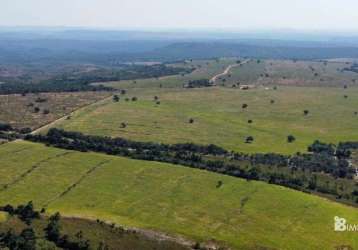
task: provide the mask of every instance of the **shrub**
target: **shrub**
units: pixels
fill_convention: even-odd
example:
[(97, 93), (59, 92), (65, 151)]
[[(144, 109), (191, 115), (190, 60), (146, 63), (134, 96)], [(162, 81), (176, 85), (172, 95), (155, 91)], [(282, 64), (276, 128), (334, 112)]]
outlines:
[(290, 143), (294, 142), (296, 139), (293, 135), (288, 135), (287, 138), (287, 142)]

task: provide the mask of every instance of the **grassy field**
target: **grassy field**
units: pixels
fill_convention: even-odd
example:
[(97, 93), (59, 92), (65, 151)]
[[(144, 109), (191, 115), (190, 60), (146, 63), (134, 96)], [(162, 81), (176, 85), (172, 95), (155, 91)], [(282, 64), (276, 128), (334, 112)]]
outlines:
[[(64, 120), (56, 124), (57, 127), (90, 134), (129, 138), (134, 140), (170, 143), (195, 142), (201, 144), (208, 144), (213, 143), (231, 150), (246, 152), (275, 152), (289, 154), (299, 151), (306, 151), (308, 145), (317, 139), (327, 142), (334, 143), (345, 141), (358, 140), (358, 115), (354, 115), (358, 110), (358, 88), (354, 87), (347, 88), (289, 87), (282, 86), (276, 90), (259, 87), (246, 91), (237, 89), (217, 87), (213, 88), (195, 89), (133, 89), (128, 91), (128, 97), (138, 96), (138, 101), (125, 101), (123, 96), (117, 104), (110, 100), (86, 107), (80, 110), (73, 115), (71, 120)], [(292, 143), (287, 143), (287, 137), (290, 133), (295, 136), (296, 141)], [(246, 144), (244, 139), (248, 136), (254, 136), (254, 143)], [(153, 96), (159, 96), (160, 105), (156, 104), (153, 100)], [(309, 110), (309, 114), (304, 116), (304, 110)], [(121, 123), (127, 123), (126, 128), (121, 127)], [(243, 104), (249, 105), (246, 109), (241, 108)], [(189, 123), (190, 118), (194, 119), (193, 124)], [(252, 119), (252, 123), (247, 122)]]
[[(46, 206), (49, 213), (58, 211), (67, 216), (75, 216), (111, 221), (129, 227), (137, 227), (167, 232), (173, 235), (181, 235), (197, 241), (207, 241), (211, 240), (238, 249), (332, 249), (338, 246), (349, 245), (354, 249), (358, 247), (358, 239), (353, 232), (336, 233), (333, 229), (334, 216), (344, 217), (351, 223), (358, 223), (358, 214), (355, 208), (349, 207), (314, 196), (277, 186), (254, 181), (249, 181), (174, 165), (133, 160), (92, 153), (71, 152), (28, 142), (17, 141), (0, 146), (1, 164), (0, 180), (3, 187), (0, 192), (0, 206), (9, 203), (16, 205), (32, 200), (37, 208)], [(223, 185), (217, 188), (218, 181), (222, 181)]]
[(235, 67), (230, 70), (230, 73), (220, 79), (217, 83), (217, 85), (224, 86), (232, 87), (234, 84), (247, 85), (257, 84), (259, 80), (265, 72), (265, 66), (266, 66), (265, 62), (254, 60), (248, 60), (247, 62), (238, 67)]
[(341, 71), (345, 68), (349, 68), (353, 62), (337, 61), (324, 62), (312, 61), (273, 60), (249, 60), (248, 63), (243, 64), (242, 66), (233, 68), (228, 75), (222, 77), (217, 83), (221, 86), (231, 87), (239, 83), (242, 85), (280, 85), (317, 87), (320, 86), (330, 87), (357, 86), (358, 82), (358, 74), (350, 71)]
[[(109, 93), (99, 92), (76, 92), (74, 93), (53, 93), (27, 94), (26, 96), (18, 95), (0, 95), (0, 122), (10, 123), (14, 128), (21, 128), (28, 127), (32, 129), (37, 128), (69, 113), (74, 110), (104, 98), (110, 95)], [(46, 109), (50, 112), (47, 114), (43, 113)], [(36, 107), (39, 108), (38, 112), (34, 112)]]
[(336, 86), (353, 85), (357, 86), (358, 82), (358, 74), (353, 72), (346, 71), (342, 71), (343, 68), (350, 68), (351, 62), (329, 62), (327, 63), (323, 62), (301, 61), (293, 62), (295, 61), (286, 61), (268, 60), (264, 62), (266, 73), (270, 76), (262, 79), (262, 83), (271, 84), (291, 85), (302, 86)]
[(190, 74), (181, 75), (162, 77), (158, 79), (154, 78), (150, 79), (141, 79), (134, 81), (133, 80), (125, 81), (113, 82), (102, 84), (106, 86), (120, 89), (141, 88), (149, 88), (153, 87), (157, 88), (162, 87), (170, 87), (168, 88), (177, 87), (181, 87), (189, 81), (199, 79), (209, 79), (218, 74), (224, 71), (226, 67), (236, 62), (236, 59), (226, 59), (210, 60), (195, 60), (182, 63), (171, 64), (172, 66), (177, 67), (188, 67), (197, 69)]
[(5, 222), (7, 219), (7, 214), (2, 212), (0, 212), (0, 223)]

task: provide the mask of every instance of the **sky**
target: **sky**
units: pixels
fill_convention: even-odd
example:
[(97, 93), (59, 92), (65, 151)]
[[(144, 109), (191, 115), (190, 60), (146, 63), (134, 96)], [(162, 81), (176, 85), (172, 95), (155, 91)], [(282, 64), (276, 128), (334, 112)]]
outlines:
[(174, 28), (197, 29), (222, 29), (241, 30), (274, 29), (350, 31), (358, 31), (358, 0), (352, 0), (0, 0), (0, 26), (53, 26), (111, 28), (124, 29), (129, 28), (170, 29)]

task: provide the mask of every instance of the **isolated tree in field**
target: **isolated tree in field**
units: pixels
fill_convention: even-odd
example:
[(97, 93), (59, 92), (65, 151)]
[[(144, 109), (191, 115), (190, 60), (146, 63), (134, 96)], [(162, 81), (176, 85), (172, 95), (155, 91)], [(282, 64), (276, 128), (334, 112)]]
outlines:
[(154, 100), (156, 101), (160, 98), (158, 96), (154, 96)]
[(348, 95), (344, 95), (344, 98), (347, 99), (348, 97)]
[(41, 110), (40, 109), (39, 107), (35, 107), (34, 110), (35, 113), (37, 113)]
[(309, 110), (304, 110), (304, 115), (308, 115), (309, 114)]
[(254, 122), (250, 119), (251, 120), (248, 120), (249, 125), (250, 124)]
[(159, 105), (162, 103), (159, 101), (157, 101), (156, 104)]
[(114, 95), (113, 98), (114, 103), (115, 102), (119, 102), (120, 99), (118, 95)]
[(242, 109), (245, 109), (249, 106), (245, 103), (243, 104), (242, 105)]
[(137, 97), (132, 97), (131, 101), (132, 100), (133, 101), (137, 101), (138, 100)]
[(253, 142), (254, 140), (255, 139), (251, 136), (248, 136), (247, 138), (246, 136), (245, 143), (249, 144)]
[(190, 118), (189, 121), (190, 124), (194, 123), (194, 119), (192, 118)]
[(127, 124), (123, 122), (120, 124), (120, 128), (126, 128), (127, 126)]
[(127, 103), (130, 99), (129, 98), (125, 98), (125, 100)]
[(293, 135), (288, 135), (287, 138), (287, 142), (290, 143), (294, 142), (296, 139)]
[(274, 104), (275, 102), (272, 98), (270, 101), (271, 104)]

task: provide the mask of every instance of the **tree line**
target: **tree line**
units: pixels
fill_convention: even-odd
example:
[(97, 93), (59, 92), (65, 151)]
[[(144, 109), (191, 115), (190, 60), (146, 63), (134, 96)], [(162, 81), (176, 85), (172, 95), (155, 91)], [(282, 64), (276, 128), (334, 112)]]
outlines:
[[(127, 157), (135, 159), (164, 162), (197, 168), (250, 180), (259, 180), (309, 192), (313, 191), (331, 195), (339, 199), (343, 199), (358, 203), (358, 195), (347, 186), (341, 187), (337, 179), (343, 179), (352, 184), (355, 173), (348, 160), (349, 155), (348, 151), (358, 143), (341, 143), (337, 146), (316, 141), (308, 148), (309, 153), (299, 153), (290, 156), (272, 153), (262, 154), (247, 154), (229, 151), (215, 145), (199, 145), (191, 143), (169, 145), (150, 142), (138, 142), (125, 139), (85, 135), (78, 132), (71, 132), (53, 128), (45, 135), (27, 135), (25, 139), (35, 142), (39, 142), (65, 149), (84, 152), (91, 151)], [(330, 184), (325, 181), (330, 178)]]

